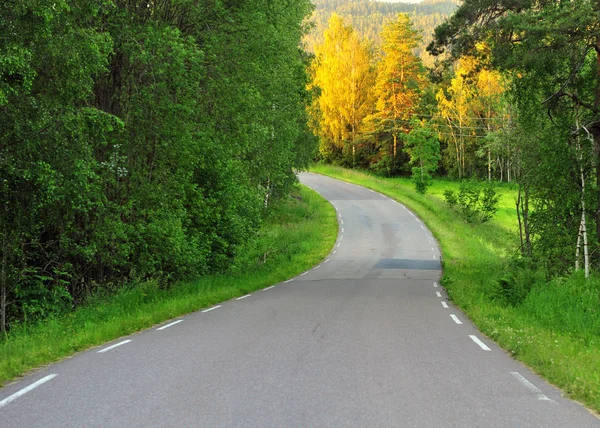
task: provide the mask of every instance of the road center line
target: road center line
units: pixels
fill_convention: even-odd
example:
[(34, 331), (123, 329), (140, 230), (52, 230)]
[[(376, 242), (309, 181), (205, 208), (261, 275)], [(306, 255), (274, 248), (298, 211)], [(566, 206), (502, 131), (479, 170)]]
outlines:
[(221, 305), (218, 305), (214, 306), (205, 310), (201, 311), (202, 313), (206, 313), (217, 309), (223, 306)]
[(132, 341), (128, 339), (105, 348), (101, 350), (97, 351), (97, 353), (104, 353), (111, 350), (115, 348), (131, 342)]
[(440, 292), (438, 290), (436, 293), (437, 297), (441, 298), (442, 296)]
[(20, 397), (36, 388), (41, 385), (49, 381), (57, 376), (57, 374), (51, 374), (45, 377), (22, 389), (6, 398), (0, 401), (0, 408), (1, 408)]
[(447, 303), (443, 301), (441, 303), (444, 308), (448, 309), (449, 307)]
[(455, 323), (460, 325), (463, 324), (458, 318), (455, 314), (450, 314), (450, 316), (454, 321)]
[(161, 327), (157, 328), (156, 331), (161, 331), (166, 329), (170, 327), (180, 323), (184, 321), (182, 320), (177, 320)]
[(517, 372), (511, 372), (512, 375), (522, 384), (528, 389), (536, 394), (538, 400), (549, 401), (553, 401), (544, 394), (543, 394), (541, 390), (539, 389), (519, 373)]
[(262, 291), (266, 291), (274, 288), (276, 286), (271, 286), (269, 287), (268, 287), (262, 290)]
[(251, 296), (251, 294), (247, 294), (247, 295), (242, 296), (238, 298), (236, 298), (237, 301), (247, 298)]
[(473, 335), (469, 335), (470, 338), (479, 346), (485, 351), (491, 351), (491, 349), (480, 340), (477, 336)]

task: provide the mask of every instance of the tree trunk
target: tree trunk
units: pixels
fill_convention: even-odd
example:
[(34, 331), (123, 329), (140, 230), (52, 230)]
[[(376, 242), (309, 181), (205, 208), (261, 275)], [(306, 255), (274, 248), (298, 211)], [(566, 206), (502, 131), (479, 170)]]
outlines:
[(2, 241), (2, 263), (0, 275), (0, 333), (6, 333), (6, 321), (7, 299), (7, 253), (8, 249), (6, 233), (5, 234), (3, 230)]

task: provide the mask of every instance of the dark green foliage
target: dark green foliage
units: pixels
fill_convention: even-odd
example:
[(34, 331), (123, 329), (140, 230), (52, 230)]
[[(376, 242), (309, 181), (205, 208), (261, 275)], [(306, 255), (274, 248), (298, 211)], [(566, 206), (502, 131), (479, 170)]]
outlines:
[(543, 287), (547, 281), (546, 273), (542, 267), (536, 265), (534, 261), (530, 259), (514, 259), (506, 270), (506, 274), (497, 280), (496, 285), (490, 294), (491, 298), (505, 304), (513, 306), (517, 306), (523, 303), (528, 296), (531, 290), (536, 287)]
[(499, 198), (495, 189), (489, 184), (482, 188), (482, 186), (476, 182), (463, 182), (460, 186), (458, 193), (447, 189), (444, 193), (445, 203), (452, 208), (457, 207), (466, 221), (470, 223), (481, 223), (489, 221), (493, 216), (497, 210)]
[(242, 2), (200, 2), (176, 0), (155, 3), (114, 0), (58, 0), (49, 5), (37, 0), (5, 1), (0, 4), (0, 228), (0, 330), (9, 322), (46, 316), (69, 309), (100, 288), (116, 287), (130, 279), (159, 279), (160, 283), (226, 270), (239, 248), (257, 232), (262, 214), (271, 199), (286, 195), (296, 182), (293, 169), (306, 166), (316, 144), (307, 131), (305, 115), (306, 90), (305, 57), (299, 50), (303, 19), (311, 10), (309, 1), (257, 0)]

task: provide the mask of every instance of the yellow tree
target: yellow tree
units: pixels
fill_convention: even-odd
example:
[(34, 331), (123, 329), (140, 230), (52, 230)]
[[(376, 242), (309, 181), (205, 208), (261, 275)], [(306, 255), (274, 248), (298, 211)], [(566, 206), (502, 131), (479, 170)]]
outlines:
[(390, 172), (395, 172), (397, 156), (401, 150), (399, 143), (400, 134), (410, 132), (409, 120), (417, 111), (421, 89), (424, 83), (423, 68), (420, 58), (413, 53), (421, 41), (421, 33), (413, 28), (410, 19), (407, 14), (399, 14), (397, 20), (386, 25), (382, 31), (381, 59), (379, 63), (375, 91), (377, 102), (377, 110), (374, 119), (380, 123), (379, 129), (389, 136), (390, 141), (382, 147), (391, 155)]
[(316, 90), (316, 96), (310, 110), (314, 127), (321, 140), (320, 150), (326, 160), (330, 160), (340, 155), (344, 149), (351, 148), (354, 155), (363, 120), (373, 109), (372, 89), (373, 85), (372, 56), (369, 46), (360, 40), (356, 32), (334, 13), (329, 21), (329, 28), (325, 31), (323, 44), (315, 46), (315, 59), (311, 68), (312, 80), (308, 87)]
[[(498, 137), (502, 122), (507, 118), (500, 117), (506, 114), (506, 104), (503, 97), (505, 90), (501, 74), (497, 71), (486, 68), (473, 57), (462, 57), (456, 66), (455, 75), (446, 91), (440, 89), (437, 94), (438, 110), (445, 124), (445, 137), (449, 144), (448, 150), (453, 152), (451, 166), (460, 178), (467, 176), (468, 168), (473, 173), (475, 169), (482, 170), (483, 164), (477, 164), (476, 157), (487, 158), (486, 165), (488, 180), (492, 178), (493, 155), (499, 166), (504, 162), (501, 158), (505, 150), (498, 141)], [(485, 46), (478, 46), (478, 49), (485, 49)]]
[(453, 144), (455, 165), (456, 172), (459, 178), (465, 177), (467, 151), (467, 144), (472, 138), (472, 131), (474, 127), (472, 120), (473, 102), (476, 94), (474, 85), (472, 83), (472, 76), (475, 72), (477, 64), (475, 59), (471, 57), (463, 57), (458, 63), (456, 68), (455, 75), (452, 79), (446, 93), (443, 89), (440, 89), (436, 95), (439, 113), (447, 126), (446, 137), (450, 139)]

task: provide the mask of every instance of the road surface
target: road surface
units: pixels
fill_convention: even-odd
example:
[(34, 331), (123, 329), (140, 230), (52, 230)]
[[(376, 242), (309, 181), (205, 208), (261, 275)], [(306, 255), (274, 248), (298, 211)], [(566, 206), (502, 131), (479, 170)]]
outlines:
[(440, 253), (434, 238), (421, 221), (399, 203), (366, 189), (313, 174), (301, 174), (301, 181), (330, 200), (338, 212), (339, 236), (332, 253), (318, 266), (292, 280), (126, 337), (53, 365), (0, 390), (0, 428), (19, 427), (433, 427), (599, 427), (600, 421), (579, 404), (562, 397), (560, 392), (514, 360), (483, 335), (446, 298), (444, 290), (437, 284), (440, 276)]

